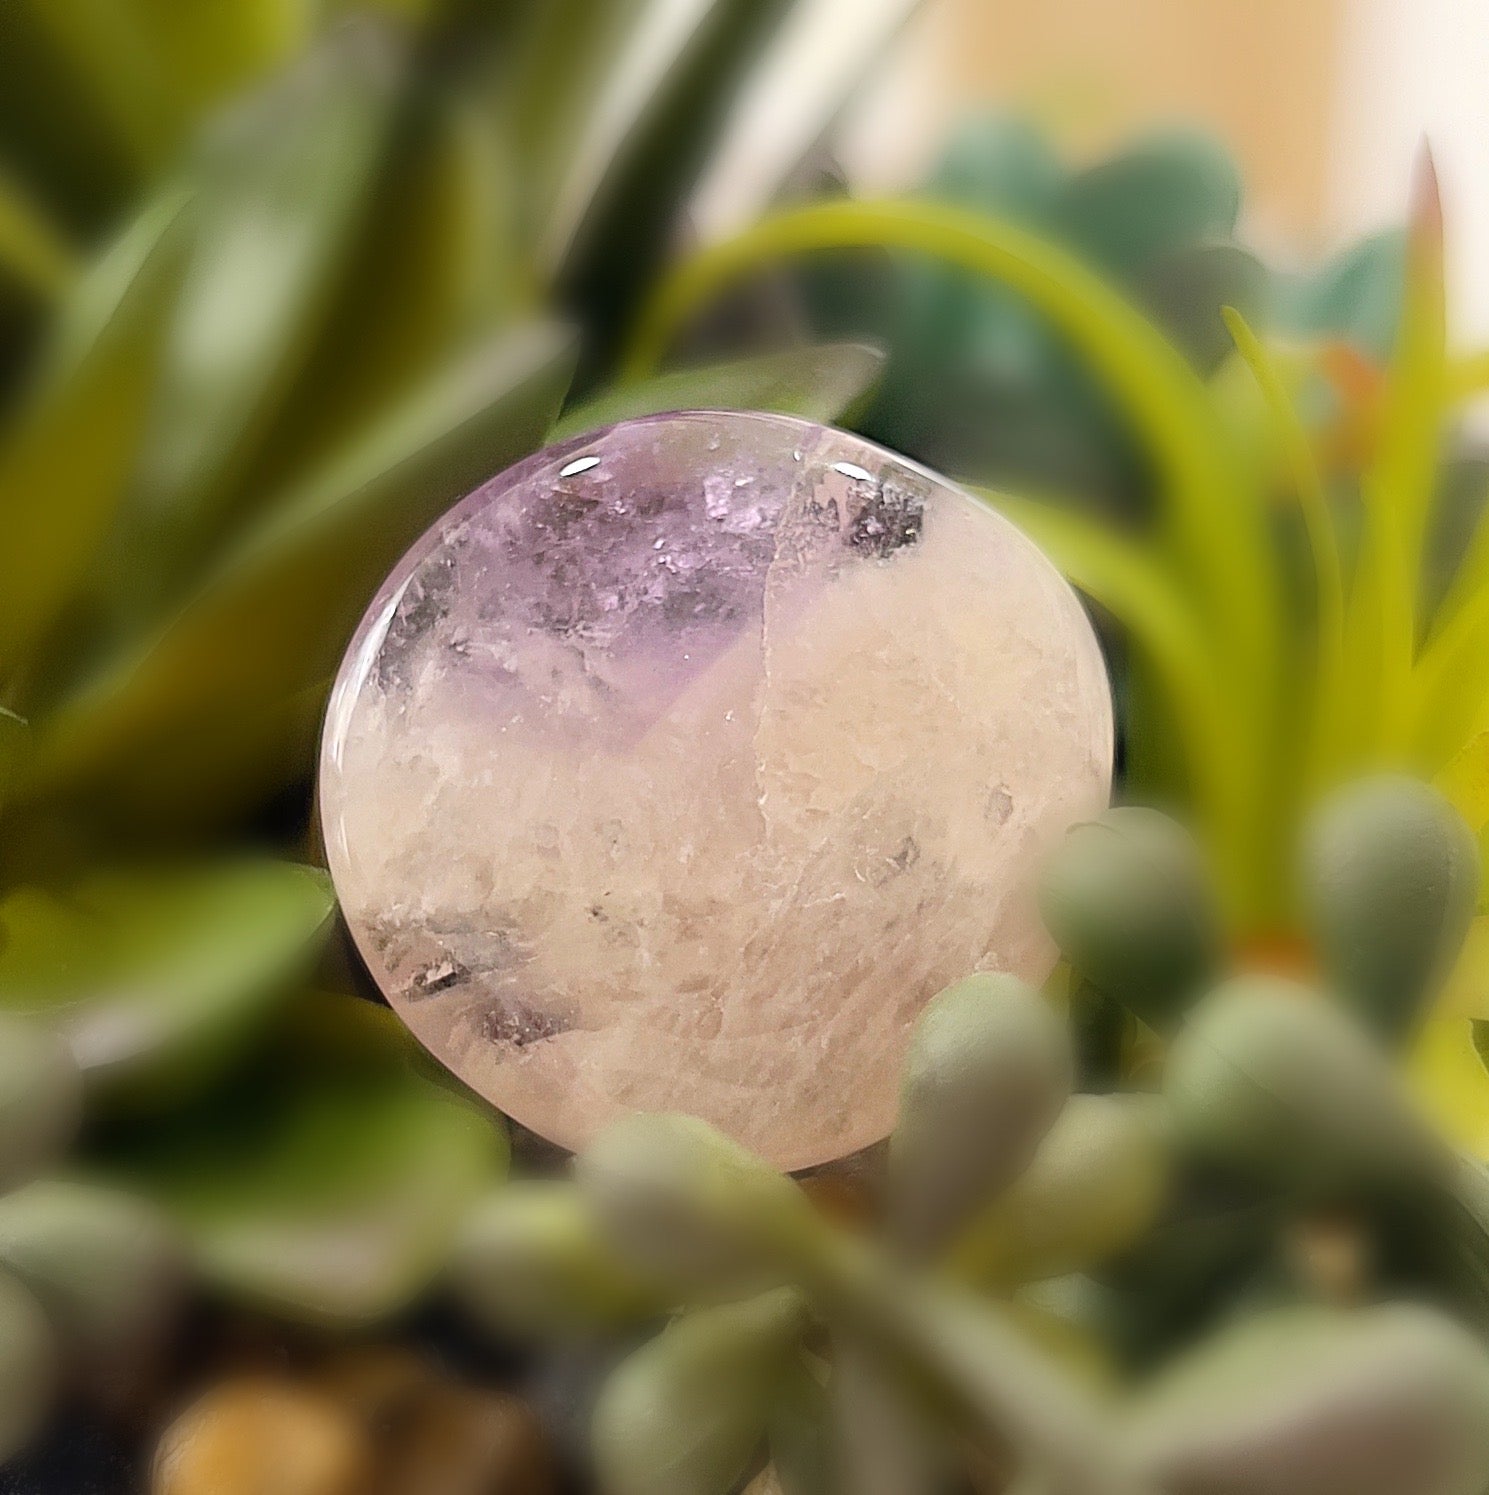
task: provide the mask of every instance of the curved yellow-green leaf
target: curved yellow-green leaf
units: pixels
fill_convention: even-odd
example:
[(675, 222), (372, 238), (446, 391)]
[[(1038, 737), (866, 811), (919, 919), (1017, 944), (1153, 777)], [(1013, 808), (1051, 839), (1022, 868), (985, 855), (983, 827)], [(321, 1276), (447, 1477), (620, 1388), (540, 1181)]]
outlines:
[(642, 309), (625, 364), (630, 378), (653, 371), (690, 316), (731, 283), (772, 261), (824, 251), (884, 246), (929, 255), (1007, 285), (1030, 301), (1068, 336), (1125, 410), (1166, 481), (1164, 522), (1190, 569), (1195, 596), (1219, 621), (1222, 636), (1255, 686), (1278, 618), (1271, 602), (1276, 580), (1261, 517), (1250, 495), (1237, 491), (1235, 471), (1226, 454), (1226, 440), (1200, 382), (1174, 348), (1131, 306), (1070, 253), (1016, 226), (955, 207), (908, 201), (869, 202), (833, 201), (785, 211), (722, 244), (702, 250), (676, 268)]
[(1446, 315), (1441, 204), (1430, 156), (1423, 155), (1408, 246), (1401, 322), (1387, 379), (1377, 456), (1361, 482), (1366, 520), (1355, 609), (1348, 635), (1356, 648), (1349, 689), (1367, 704), (1363, 725), (1371, 729), (1377, 716), (1385, 752), (1396, 754), (1412, 740), (1414, 694), (1411, 676), (1420, 620), (1420, 575), (1431, 504), (1436, 488), (1439, 438), (1447, 397)]
[(1475, 832), (1481, 832), (1489, 823), (1489, 730), (1475, 735), (1436, 776), (1434, 782), (1453, 804)]
[(1437, 1012), (1443, 1017), (1489, 1020), (1489, 916), (1479, 915), (1470, 927), (1464, 948), (1439, 1000)]
[(1238, 350), (1254, 376), (1277, 428), (1291, 472), (1313, 559), (1317, 597), (1319, 644), (1315, 690), (1319, 719), (1314, 725), (1310, 752), (1316, 769), (1331, 722), (1329, 715), (1338, 685), (1344, 648), (1345, 589), (1339, 547), (1326, 492), (1305, 431), (1282, 378), (1265, 347), (1238, 311), (1226, 306), (1222, 314)]

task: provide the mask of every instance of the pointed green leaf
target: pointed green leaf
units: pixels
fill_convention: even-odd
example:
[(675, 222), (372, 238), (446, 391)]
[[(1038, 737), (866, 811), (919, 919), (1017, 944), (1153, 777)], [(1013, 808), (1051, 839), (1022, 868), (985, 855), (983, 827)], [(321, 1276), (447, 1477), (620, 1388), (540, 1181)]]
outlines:
[(651, 378), (615, 386), (566, 412), (549, 436), (556, 443), (618, 421), (664, 411), (694, 409), (759, 410), (792, 414), (830, 424), (852, 410), (872, 388), (883, 368), (883, 353), (864, 345), (844, 343), (824, 345), (719, 364), (670, 371)]
[(117, 536), (111, 596), (125, 616), (149, 615), (232, 524), (238, 482), (268, 419), (285, 398), (308, 353), (368, 197), (397, 92), (398, 70), (380, 32), (361, 26), (346, 28), (272, 88), (220, 122), (209, 136), (190, 174), (200, 187), (193, 209), (192, 240), (180, 303), (173, 318), (149, 438), (130, 506)]
[(404, 109), (370, 200), (369, 221), (375, 230), (360, 234), (345, 263), (333, 300), (296, 387), (314, 394), (286, 402), (266, 436), (243, 490), (271, 497), (345, 441), (384, 417), (390, 403), (512, 316), (526, 293), (513, 242), (514, 163), (504, 157), (500, 135), (463, 99), (442, 94)]
[(62, 307), (34, 389), (0, 444), (0, 587), (0, 666), (13, 668), (79, 589), (123, 498), (139, 444), (160, 342), (160, 327), (177, 285), (182, 194), (173, 191), (150, 205), (86, 274)]
[(460, 496), (539, 445), (562, 399), (572, 364), (572, 337), (546, 324), (518, 328), (430, 379), (273, 507), (273, 516), (239, 546), (162, 633), (62, 708), (38, 744), (35, 794), (106, 770), (112, 761), (147, 749), (179, 727), (266, 708), (331, 675), (368, 599), (393, 563), (422, 531)]
[(44, 1021), (66, 1037), (94, 1093), (106, 1101), (142, 1110), (176, 1103), (210, 1083), (257, 1033), (293, 982), (306, 974), (330, 928), (333, 900), (327, 876), (317, 869), (273, 862), (242, 862), (174, 872), (97, 873), (61, 893), (30, 887), (15, 888), (0, 901), (0, 1007)]
[(464, 1213), (505, 1171), (509, 1151), (500, 1121), (423, 1071), (408, 1033), (387, 1009), (350, 996), (303, 994), (262, 1063), (189, 1117), (124, 1137), (105, 1159), (109, 1173), (162, 1205), (182, 1225), (204, 1275), (222, 1290), (286, 1316), (336, 1326), (372, 1321), (402, 1308), (434, 1280)]

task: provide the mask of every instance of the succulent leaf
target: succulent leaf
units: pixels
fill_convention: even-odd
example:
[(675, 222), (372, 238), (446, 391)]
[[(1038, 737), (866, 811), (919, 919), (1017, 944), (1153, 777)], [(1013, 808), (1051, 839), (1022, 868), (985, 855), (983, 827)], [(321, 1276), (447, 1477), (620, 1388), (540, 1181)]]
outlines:
[(661, 1308), (655, 1297), (622, 1268), (606, 1245), (586, 1200), (571, 1182), (531, 1179), (507, 1184), (478, 1204), (464, 1224), (452, 1248), (448, 1274), (459, 1305), (493, 1332), (525, 1338), (553, 1338), (617, 1327)]
[(1411, 1034), (1454, 967), (1473, 920), (1480, 881), (1479, 851), (1475, 837), (1453, 806), (1436, 789), (1412, 779), (1389, 777), (1363, 781), (1337, 794), (1318, 810), (1307, 835), (1304, 872), (1305, 898), (1327, 971), (1340, 994), (1356, 1005), (1363, 1019), (1390, 1041), (1399, 1042)]
[(1139, 1241), (1154, 1224), (1168, 1194), (1170, 1163), (1160, 1110), (1148, 1096), (1073, 1096), (1025, 1170), (1002, 1195), (977, 1214), (953, 1244), (949, 1257), (958, 1273), (976, 1281), (1004, 1287), (1089, 1270)]
[(1041, 994), (1012, 976), (984, 973), (960, 981), (933, 998), (916, 1023), (902, 1079), (900, 1113), (890, 1150), (890, 1189), (898, 1230), (914, 1251), (934, 1250), (988, 1199), (997, 1195), (1024, 1171), (1070, 1096), (1074, 1064), (1070, 1036), (1064, 1021)]
[(575, 1161), (575, 1174), (609, 1241), (625, 1261), (654, 1282), (708, 1291), (761, 1279), (784, 1280), (816, 1251), (823, 1229), (799, 1186), (705, 1123), (689, 1116), (635, 1114), (610, 1125)]
[(0, 1465), (7, 1462), (39, 1434), (50, 1414), (59, 1379), (59, 1362), (56, 1341), (45, 1312), (30, 1291), (8, 1273), (0, 1272)]
[(1476, 1495), (1489, 1479), (1489, 1357), (1468, 1332), (1428, 1308), (1390, 1304), (1346, 1313), (1296, 1309), (1263, 1316), (1200, 1348), (1166, 1375), (1133, 1415), (1123, 1439), (1145, 1476), (1163, 1493), (1222, 1488), (1240, 1495), (1401, 1495)]
[(1188, 1005), (1218, 970), (1222, 951), (1221, 920), (1199, 843), (1177, 821), (1146, 807), (1119, 807), (1070, 831), (1047, 867), (1039, 898), (1045, 922), (1071, 966), (1100, 991), (1122, 1003), (1161, 1034), (1173, 1032)]
[(1445, 1181), (1447, 1149), (1412, 1104), (1397, 1073), (1369, 1035), (1344, 1008), (1280, 978), (1240, 977), (1223, 984), (1199, 1004), (1169, 1054), (1164, 1084), (1179, 1138), (1206, 1155), (1280, 1187), (1308, 1191), (1413, 1188)]
[(152, 1363), (171, 1333), (186, 1283), (185, 1252), (179, 1238), (159, 1212), (131, 1195), (70, 1180), (41, 1180), (0, 1199), (0, 1265), (26, 1285), (46, 1309), (64, 1349), (88, 1385), (106, 1393), (119, 1394)]
[(607, 1495), (725, 1495), (737, 1485), (764, 1437), (776, 1391), (787, 1372), (808, 1319), (802, 1299), (790, 1289), (779, 1289), (742, 1303), (698, 1311), (682, 1317), (620, 1365), (604, 1388), (594, 1414), (593, 1440), (596, 1463)]
[(76, 1135), (83, 1118), (82, 1078), (69, 1047), (46, 1026), (0, 1010), (0, 1189), (12, 1188), (43, 1172), (57, 1161)]

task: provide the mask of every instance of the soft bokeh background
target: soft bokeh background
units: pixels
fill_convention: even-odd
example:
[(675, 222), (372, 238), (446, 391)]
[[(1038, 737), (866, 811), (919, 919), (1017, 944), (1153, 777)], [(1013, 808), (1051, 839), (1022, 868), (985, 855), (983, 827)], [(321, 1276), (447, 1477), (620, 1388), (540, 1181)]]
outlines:
[[(441, 1285), (471, 1207), (501, 1200), (509, 1168), (551, 1174), (563, 1160), (466, 1093), (413, 1046), (347, 949), (322, 863), (313, 793), (319, 730), (330, 680), (369, 596), (412, 541), (469, 488), (542, 446), (630, 415), (675, 408), (773, 408), (852, 428), (950, 473), (1022, 524), (1084, 595), (1105, 646), (1119, 712), (1119, 795), (1171, 807), (1193, 825), (1218, 884), (1227, 948), (1246, 969), (1316, 970), (1294, 863), (1318, 795), (1379, 768), (1434, 781), (1464, 820), (1451, 878), (1388, 856), (1386, 870), (1459, 897), (1468, 953), (1431, 947), (1381, 999), (1401, 1073), (1474, 1168), (1489, 1155), (1489, 924), (1469, 874), (1489, 816), (1489, 465), (1475, 409), (1489, 382), (1489, 8), (1473, 0), (0, 0), (0, 1458), (3, 1495), (239, 1495), (223, 1478), (250, 1469), (264, 1489), (420, 1495), (583, 1488), (583, 1422), (616, 1344), (553, 1357), (479, 1330)], [(1254, 1284), (1207, 1277), (1216, 1261), (1279, 1265), (1220, 1180), (1197, 1223), (1158, 1187), (1116, 1201), (1134, 1336), (1151, 1362), (1227, 1316)], [(1100, 1051), (1102, 1083), (1142, 1089), (1161, 1066), (1162, 1042), (1109, 1000), (1080, 1038)], [(1346, 1267), (1415, 1289), (1442, 1265), (1410, 1211), (1385, 1242), (1346, 1240)], [(857, 1221), (874, 1210), (873, 1158), (817, 1184), (825, 1209)], [(1431, 1282), (1457, 1314), (1489, 1320), (1489, 1220), (1465, 1281)], [(1411, 900), (1386, 878), (1365, 936), (1412, 939)], [(149, 1470), (160, 1433), (203, 1391), (210, 1399), (166, 1440), (206, 1454)], [(315, 1458), (320, 1484), (262, 1471), (265, 1449)], [(1069, 1301), (1042, 1328), (1092, 1346)]]

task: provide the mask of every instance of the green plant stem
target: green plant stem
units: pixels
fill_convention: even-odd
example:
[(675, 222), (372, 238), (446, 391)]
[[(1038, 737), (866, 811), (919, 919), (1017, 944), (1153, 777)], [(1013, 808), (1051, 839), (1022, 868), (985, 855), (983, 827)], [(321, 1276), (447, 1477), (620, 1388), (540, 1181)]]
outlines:
[(886, 247), (929, 255), (1009, 287), (1027, 298), (1076, 346), (1128, 416), (1157, 466), (1163, 485), (1162, 536), (1217, 653), (1211, 670), (1225, 680), (1238, 730), (1220, 772), (1239, 771), (1256, 810), (1223, 853), (1238, 860), (1234, 880), (1255, 891), (1271, 885), (1269, 834), (1261, 808), (1270, 801), (1279, 766), (1282, 703), (1276, 674), (1283, 655), (1278, 567), (1256, 496), (1241, 479), (1203, 385), (1175, 349), (1133, 308), (1074, 256), (1022, 229), (970, 211), (930, 203), (834, 201), (787, 211), (685, 261), (661, 282), (639, 317), (622, 372), (634, 380), (653, 371), (688, 318), (730, 284), (771, 262), (818, 252)]
[(1250, 369), (1277, 426), (1294, 483), (1312, 554), (1317, 602), (1317, 649), (1314, 703), (1306, 772), (1307, 788), (1318, 787), (1334, 728), (1343, 662), (1345, 605), (1343, 569), (1337, 536), (1326, 492), (1304, 428), (1272, 358), (1238, 310), (1227, 306), (1221, 311), (1238, 351)]
[(1430, 156), (1424, 156), (1419, 171), (1408, 254), (1403, 315), (1388, 381), (1378, 457), (1363, 481), (1366, 507), (1365, 564), (1378, 611), (1379, 647), (1379, 745), (1388, 761), (1406, 752), (1412, 733), (1415, 689), (1412, 678), (1420, 617), (1420, 580), (1431, 506), (1437, 479), (1438, 444), (1448, 385), (1441, 204)]

